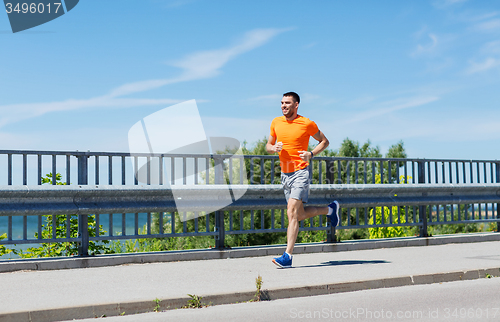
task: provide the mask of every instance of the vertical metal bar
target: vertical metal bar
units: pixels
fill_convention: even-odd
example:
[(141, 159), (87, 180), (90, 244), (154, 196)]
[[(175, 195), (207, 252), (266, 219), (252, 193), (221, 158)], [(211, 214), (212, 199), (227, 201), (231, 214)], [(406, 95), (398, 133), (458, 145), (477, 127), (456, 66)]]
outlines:
[(95, 157), (95, 184), (98, 185), (99, 185), (99, 156), (97, 155), (93, 156)]
[(198, 158), (194, 158), (194, 182), (196, 186), (198, 183), (198, 162), (199, 162)]
[(109, 236), (113, 236), (113, 230), (114, 232), (113, 223), (113, 214), (111, 213), (109, 213), (108, 216), (109, 233)]
[(210, 171), (210, 162), (209, 158), (206, 158), (206, 175), (205, 182), (206, 180), (205, 184), (209, 185)]
[(400, 181), (400, 168), (399, 161), (396, 161), (396, 181), (399, 185)]
[(406, 160), (404, 163), (404, 183), (408, 184), (409, 183), (408, 180), (408, 164)]
[(477, 178), (477, 183), (480, 183), (480, 163), (478, 162), (476, 162)]
[(27, 216), (23, 216), (23, 240), (27, 240)]
[(260, 167), (260, 173), (261, 171), (260, 180), (260, 184), (265, 184), (264, 179), (264, 165), (265, 161), (263, 157), (261, 157), (260, 159), (259, 157)]
[(392, 182), (392, 163), (389, 159), (388, 164), (388, 183), (391, 184)]
[(9, 241), (12, 240), (12, 216), (8, 216), (7, 238)]
[(412, 163), (412, 183), (414, 184), (416, 183), (415, 168), (416, 163), (413, 160)]
[(445, 163), (446, 162), (442, 161), (442, 183), (446, 183), (445, 176)]
[(349, 184), (350, 184), (350, 160), (347, 160), (346, 165), (346, 183)]
[(473, 163), (471, 160), (470, 165), (470, 183), (474, 183), (473, 172)]
[(353, 183), (358, 184), (358, 162), (356, 159), (354, 163), (355, 171), (355, 182)]
[(371, 161), (372, 167), (372, 183), (375, 184), (376, 182), (376, 166), (375, 161)]
[(254, 159), (253, 156), (250, 160), (250, 184), (254, 184)]
[(186, 157), (184, 157), (182, 158), (183, 168), (183, 185), (186, 185), (187, 183), (187, 166), (186, 161), (187, 163)]
[(432, 183), (431, 176), (432, 171), (431, 170), (431, 161), (429, 161), (428, 160), (427, 165), (428, 181), (427, 181), (429, 184)]
[(465, 162), (462, 162), (463, 178), (463, 183), (467, 183), (466, 176)]
[[(497, 162), (496, 165), (496, 183), (500, 183), (500, 162)], [(499, 220), (500, 218), (500, 203), (497, 203), (496, 206), (497, 210), (496, 219)], [(500, 221), (497, 221), (497, 232), (500, 232)]]
[(71, 215), (67, 214), (69, 215), (66, 215), (66, 237), (69, 238), (71, 237)]
[(66, 184), (69, 185), (70, 185), (71, 181), (70, 177), (71, 175), (71, 170), (70, 172), (71, 166), (71, 162), (70, 157), (71, 157), (70, 155), (66, 155)]
[[(108, 184), (111, 185), (113, 184), (113, 158), (112, 156), (108, 156)], [(122, 167), (124, 166), (124, 162), (122, 158)], [(123, 169), (122, 170), (123, 172)]]
[[(235, 161), (231, 158), (228, 159), (229, 169), (229, 184), (233, 184), (233, 161)], [(232, 216), (231, 217), (232, 219)]]
[(369, 183), (367, 181), (367, 161), (365, 161), (367, 160), (363, 161), (363, 166), (364, 178), (364, 182), (365, 184)]
[(439, 180), (438, 171), (438, 162), (436, 162), (438, 161), (434, 162), (435, 168), (435, 183), (437, 184)]
[(483, 162), (483, 169), (484, 183), (487, 183), (487, 169), (486, 162)]
[(126, 183), (126, 177), (125, 160), (125, 156), (122, 156), (121, 159), (121, 164), (122, 180), (122, 185), (125, 185)]
[(337, 182), (338, 184), (342, 184), (341, 167), (341, 160), (337, 160), (338, 175)]
[(38, 222), (37, 229), (38, 237), (37, 237), (39, 240), (42, 239), (42, 217), (40, 214), (38, 217)]
[(215, 248), (219, 249), (223, 249), (225, 248), (224, 243), (225, 236), (224, 223), (224, 213), (221, 211), (216, 211), (215, 214), (215, 218), (216, 230), (218, 233), (216, 236), (215, 244)]
[[(215, 211), (215, 228), (218, 233), (215, 240), (215, 247), (218, 249), (225, 249), (225, 235), (224, 216), (224, 212), (220, 211)], [(224, 160), (221, 156), (214, 155), (214, 166), (215, 184), (223, 184), (224, 182), (223, 172)]]
[[(240, 184), (242, 184), (247, 183), (245, 179), (246, 175), (246, 171), (244, 171), (245, 165), (244, 158), (245, 157), (241, 156), (240, 161)], [(274, 167), (273, 165), (273, 169), (274, 171)], [(273, 175), (273, 179), (274, 181), (274, 177)]]
[(8, 154), (8, 185), (12, 185), (12, 154)]
[(323, 182), (322, 177), (322, 160), (318, 160), (318, 162), (317, 162), (319, 167), (318, 172), (319, 185), (320, 184), (324, 183)]
[[(420, 237), (428, 237), (427, 226), (427, 221), (426, 206), (419, 206), (419, 222), (421, 223), (420, 232)], [(425, 183), (425, 161), (418, 161), (418, 171), (419, 183)]]
[[(79, 219), (79, 223), (78, 227), (79, 231), (79, 236), (81, 239), (79, 246), (79, 251), (78, 256), (88, 256), (89, 239), (88, 224), (88, 216), (85, 214), (82, 215), (78, 215)], [(78, 185), (88, 185), (88, 155), (78, 155)]]
[(122, 236), (126, 236), (127, 232), (126, 234), (126, 213), (122, 213)]
[(147, 185), (150, 185), (151, 183), (151, 157), (149, 156), (147, 156), (146, 161), (147, 176), (146, 181), (147, 181)]
[[(164, 213), (164, 212), (160, 212), (158, 213), (159, 219), (159, 229), (158, 233), (161, 235), (165, 234), (164, 233), (163, 221)], [(198, 218), (196, 215), (195, 225), (196, 223), (196, 232), (198, 232), (197, 225), (198, 227)]]
[(23, 185), (27, 185), (27, 155), (25, 154), (23, 154)]
[[(159, 176), (158, 181), (159, 179), (159, 185), (163, 185), (163, 157), (162, 155), (158, 157)], [(195, 170), (194, 174), (195, 180), (195, 184), (197, 184), (197, 171)], [(195, 159), (196, 161), (196, 158)], [(196, 165), (195, 166), (196, 168)]]
[(56, 185), (57, 183), (56, 175), (57, 171), (56, 166), (56, 155), (52, 155), (52, 185)]
[(100, 225), (100, 216), (99, 214), (95, 214), (96, 231), (95, 233), (96, 237), (99, 237), (100, 231), (99, 227)]
[(38, 170), (37, 168), (38, 179), (38, 183), (36, 184), (41, 185), (42, 183), (42, 158), (41, 154), (37, 154), (37, 164)]
[(449, 183), (453, 183), (452, 174), (452, 162), (450, 161), (448, 161), (449, 169)]
[(380, 176), (381, 184), (385, 183), (384, 182), (383, 167), (383, 161), (380, 161)]
[[(273, 159), (271, 159), (271, 184), (274, 184), (275, 168), (274, 170), (275, 164), (275, 160)], [(242, 183), (241, 180), (240, 183)]]
[(148, 212), (147, 215), (147, 226), (146, 224), (147, 235), (151, 235), (151, 213)]
[(134, 185), (138, 185), (138, 178), (139, 174), (138, 163), (138, 157), (136, 156), (132, 157), (134, 158)]
[[(139, 227), (138, 220), (138, 213), (135, 213), (134, 216), (134, 235), (138, 235), (139, 233), (139, 232), (138, 225)], [(174, 221), (172, 221), (172, 228), (174, 225)]]

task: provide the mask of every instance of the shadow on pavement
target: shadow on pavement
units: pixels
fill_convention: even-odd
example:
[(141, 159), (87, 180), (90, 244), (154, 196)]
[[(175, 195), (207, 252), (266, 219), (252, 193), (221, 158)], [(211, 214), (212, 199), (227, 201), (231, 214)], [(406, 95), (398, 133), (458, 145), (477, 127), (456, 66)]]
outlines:
[(330, 261), (315, 265), (297, 266), (294, 268), (309, 268), (314, 267), (333, 266), (349, 265), (368, 264), (373, 264), (390, 263), (389, 261), (381, 260), (340, 260), (336, 261)]

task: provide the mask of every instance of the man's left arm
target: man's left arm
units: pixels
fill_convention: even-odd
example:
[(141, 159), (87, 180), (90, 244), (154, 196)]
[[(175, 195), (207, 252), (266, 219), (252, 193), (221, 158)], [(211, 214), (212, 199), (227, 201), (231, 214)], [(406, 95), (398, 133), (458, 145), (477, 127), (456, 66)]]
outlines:
[(309, 151), (298, 151), (299, 153), (299, 157), (303, 160), (307, 162), (308, 161), (313, 157), (311, 153), (312, 151), (313, 155), (317, 155), (323, 151), (329, 146), (329, 142), (325, 135), (319, 130), (318, 131), (313, 137), (315, 139), (320, 143), (315, 147), (313, 149), (310, 153)]

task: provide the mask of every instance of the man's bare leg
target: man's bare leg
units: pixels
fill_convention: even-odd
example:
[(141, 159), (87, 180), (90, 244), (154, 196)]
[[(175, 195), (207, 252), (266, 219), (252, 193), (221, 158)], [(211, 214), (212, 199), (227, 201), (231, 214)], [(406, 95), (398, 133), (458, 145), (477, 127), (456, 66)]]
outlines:
[(286, 252), (291, 255), (298, 235), (299, 227), (299, 222), (305, 219), (313, 217), (319, 215), (324, 215), (328, 214), (328, 207), (313, 207), (309, 206), (304, 208), (303, 203), (301, 200), (290, 198), (288, 202), (287, 209), (288, 222), (287, 235), (287, 245)]

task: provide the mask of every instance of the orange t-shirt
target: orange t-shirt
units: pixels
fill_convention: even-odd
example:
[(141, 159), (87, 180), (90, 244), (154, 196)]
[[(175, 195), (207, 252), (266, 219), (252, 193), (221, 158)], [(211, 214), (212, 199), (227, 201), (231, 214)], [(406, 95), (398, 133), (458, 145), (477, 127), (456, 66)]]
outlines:
[(305, 117), (298, 115), (295, 119), (290, 121), (286, 120), (285, 116), (277, 117), (271, 122), (270, 135), (276, 138), (276, 142), (282, 142), (283, 146), (279, 155), (281, 167), (281, 171), (285, 173), (289, 173), (306, 168), (309, 164), (300, 158), (298, 151), (307, 151), (310, 137), (316, 134), (319, 130), (316, 123)]

